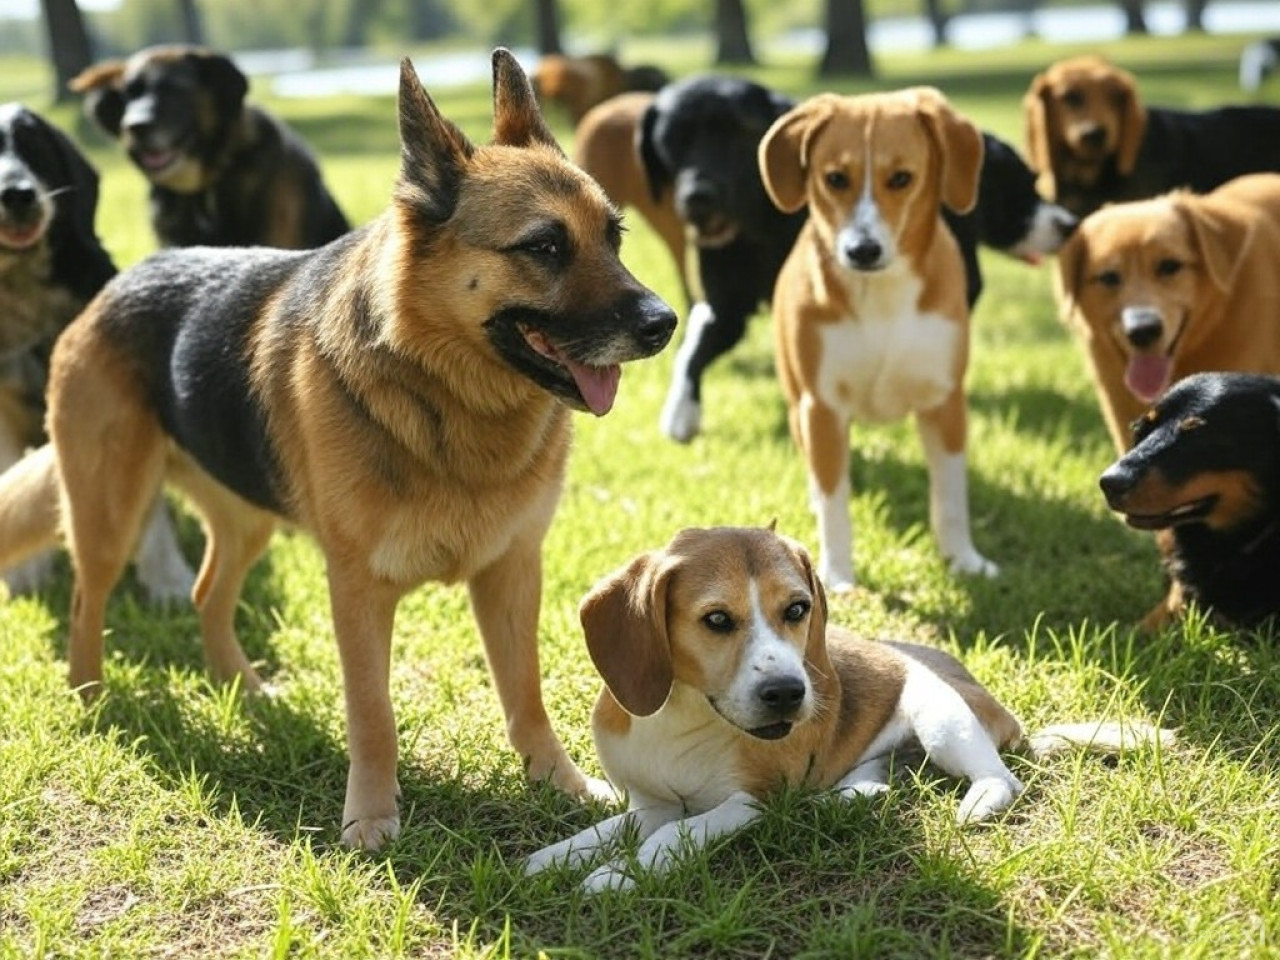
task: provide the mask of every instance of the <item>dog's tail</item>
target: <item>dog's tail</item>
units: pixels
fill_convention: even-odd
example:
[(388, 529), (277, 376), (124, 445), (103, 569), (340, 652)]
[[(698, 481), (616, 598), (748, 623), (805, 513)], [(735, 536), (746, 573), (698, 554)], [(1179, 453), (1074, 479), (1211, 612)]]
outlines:
[(10, 569), (40, 550), (53, 546), (58, 541), (60, 528), (60, 494), (57, 464), (52, 446), (45, 444), (16, 463), (0, 476), (0, 571)]
[(1168, 749), (1178, 741), (1174, 730), (1134, 721), (1112, 722), (1093, 721), (1050, 725), (1025, 738), (1023, 746), (1034, 758), (1041, 759), (1075, 749), (1106, 754), (1113, 754), (1139, 748), (1157, 746)]

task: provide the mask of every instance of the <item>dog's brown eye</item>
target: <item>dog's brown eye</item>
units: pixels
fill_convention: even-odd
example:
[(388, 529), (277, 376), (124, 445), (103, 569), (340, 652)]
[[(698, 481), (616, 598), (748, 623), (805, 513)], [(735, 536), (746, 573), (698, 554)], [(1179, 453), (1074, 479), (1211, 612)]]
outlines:
[(783, 612), (783, 618), (786, 623), (795, 623), (803, 620), (809, 612), (810, 608), (810, 604), (806, 601), (796, 601), (789, 605)]
[(892, 190), (900, 190), (906, 188), (913, 180), (913, 176), (911, 172), (903, 170), (897, 170), (887, 179), (887, 187)]
[(1084, 106), (1085, 98), (1082, 92), (1074, 89), (1065, 92), (1062, 97), (1062, 102), (1067, 106), (1076, 109)]
[(1175, 275), (1180, 272), (1183, 266), (1181, 261), (1171, 258), (1166, 258), (1159, 261), (1156, 268), (1156, 275), (1160, 277), (1167, 277)]
[(1114, 289), (1120, 287), (1122, 283), (1122, 277), (1119, 271), (1113, 270), (1106, 270), (1096, 275), (1095, 282), (1102, 286), (1110, 289)]
[(716, 610), (704, 615), (702, 619), (703, 623), (711, 630), (718, 633), (726, 633), (732, 631), (735, 625), (732, 617), (727, 613), (720, 610)]
[(838, 191), (842, 191), (848, 189), (850, 185), (850, 181), (848, 176), (844, 171), (838, 170), (833, 170), (826, 173), (824, 177), (825, 182), (829, 188)]

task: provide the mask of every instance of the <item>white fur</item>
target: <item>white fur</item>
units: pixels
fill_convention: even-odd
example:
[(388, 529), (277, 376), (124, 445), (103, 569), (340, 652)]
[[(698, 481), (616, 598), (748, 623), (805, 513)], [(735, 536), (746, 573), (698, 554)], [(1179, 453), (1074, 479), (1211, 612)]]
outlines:
[(948, 562), (952, 572), (993, 577), (999, 574), (999, 568), (980, 554), (973, 545), (970, 528), (966, 453), (946, 453), (941, 438), (930, 421), (919, 419), (917, 425), (926, 457), (930, 479), (930, 515), (931, 525), (941, 553)]
[(1067, 235), (1077, 222), (1077, 218), (1063, 207), (1051, 203), (1041, 202), (1037, 206), (1027, 233), (1012, 247), (1007, 252), (1014, 257), (1031, 258), (1056, 253), (1065, 241)]
[(688, 375), (688, 365), (707, 327), (715, 321), (715, 316), (707, 302), (698, 302), (692, 308), (687, 322), (685, 335), (675, 356), (669, 390), (660, 415), (659, 427), (663, 434), (678, 442), (687, 443), (701, 431), (701, 403), (693, 398), (693, 387)]

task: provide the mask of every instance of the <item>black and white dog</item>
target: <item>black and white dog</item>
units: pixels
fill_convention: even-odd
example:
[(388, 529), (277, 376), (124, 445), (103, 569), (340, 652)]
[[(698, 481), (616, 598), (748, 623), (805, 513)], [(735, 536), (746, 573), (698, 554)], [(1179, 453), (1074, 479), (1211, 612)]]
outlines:
[[(19, 103), (0, 104), (0, 472), (17, 462), (27, 448), (44, 443), (45, 400), (49, 354), (54, 340), (117, 270), (95, 232), (94, 222), (98, 197), (98, 175), (67, 136), (37, 114)], [(139, 578), (154, 599), (169, 600), (188, 595), (195, 579), (180, 552), (167, 512), (158, 500), (135, 555)], [(39, 588), (49, 567), (47, 556), (0, 575), (12, 593)]]
[[(708, 365), (743, 339), (748, 319), (771, 298), (775, 279), (807, 215), (805, 211), (786, 215), (774, 207), (763, 187), (756, 157), (758, 142), (775, 120), (794, 106), (794, 101), (751, 81), (709, 73), (663, 87), (642, 118), (637, 145), (654, 198), (673, 188), (675, 205), (696, 245), (696, 278), (690, 278), (696, 302), (691, 310), (660, 419), (662, 433), (684, 443), (700, 432), (702, 411), (701, 378)], [(1044, 201), (1035, 191), (1035, 176), (1016, 150), (993, 135), (984, 133), (985, 155), (977, 208), (963, 217), (943, 212), (960, 245), (965, 260), (968, 296), (971, 307), (981, 293), (982, 279), (977, 252), (978, 243), (1028, 260), (1056, 251), (1075, 227), (1076, 218), (1064, 209)]]

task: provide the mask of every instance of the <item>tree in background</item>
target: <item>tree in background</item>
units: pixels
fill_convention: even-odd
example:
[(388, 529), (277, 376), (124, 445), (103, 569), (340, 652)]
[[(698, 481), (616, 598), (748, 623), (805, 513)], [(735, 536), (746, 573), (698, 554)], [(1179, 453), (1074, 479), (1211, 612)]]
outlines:
[(875, 76), (867, 36), (867, 20), (863, 0), (826, 0), (826, 23), (827, 45), (818, 70), (820, 76), (849, 75), (869, 78)]
[(54, 69), (54, 102), (61, 103), (71, 99), (73, 95), (68, 87), (69, 81), (93, 62), (93, 50), (84, 20), (75, 0), (41, 0), (49, 43), (50, 54)]
[(195, 0), (177, 0), (181, 20), (183, 40), (189, 44), (200, 45), (205, 45), (203, 26)]
[(536, 47), (540, 55), (562, 54), (558, 9), (556, 0), (536, 0), (535, 8), (536, 20)]
[(748, 19), (743, 0), (715, 0), (715, 29), (717, 44), (715, 63), (719, 65), (750, 65), (756, 63), (748, 32)]

